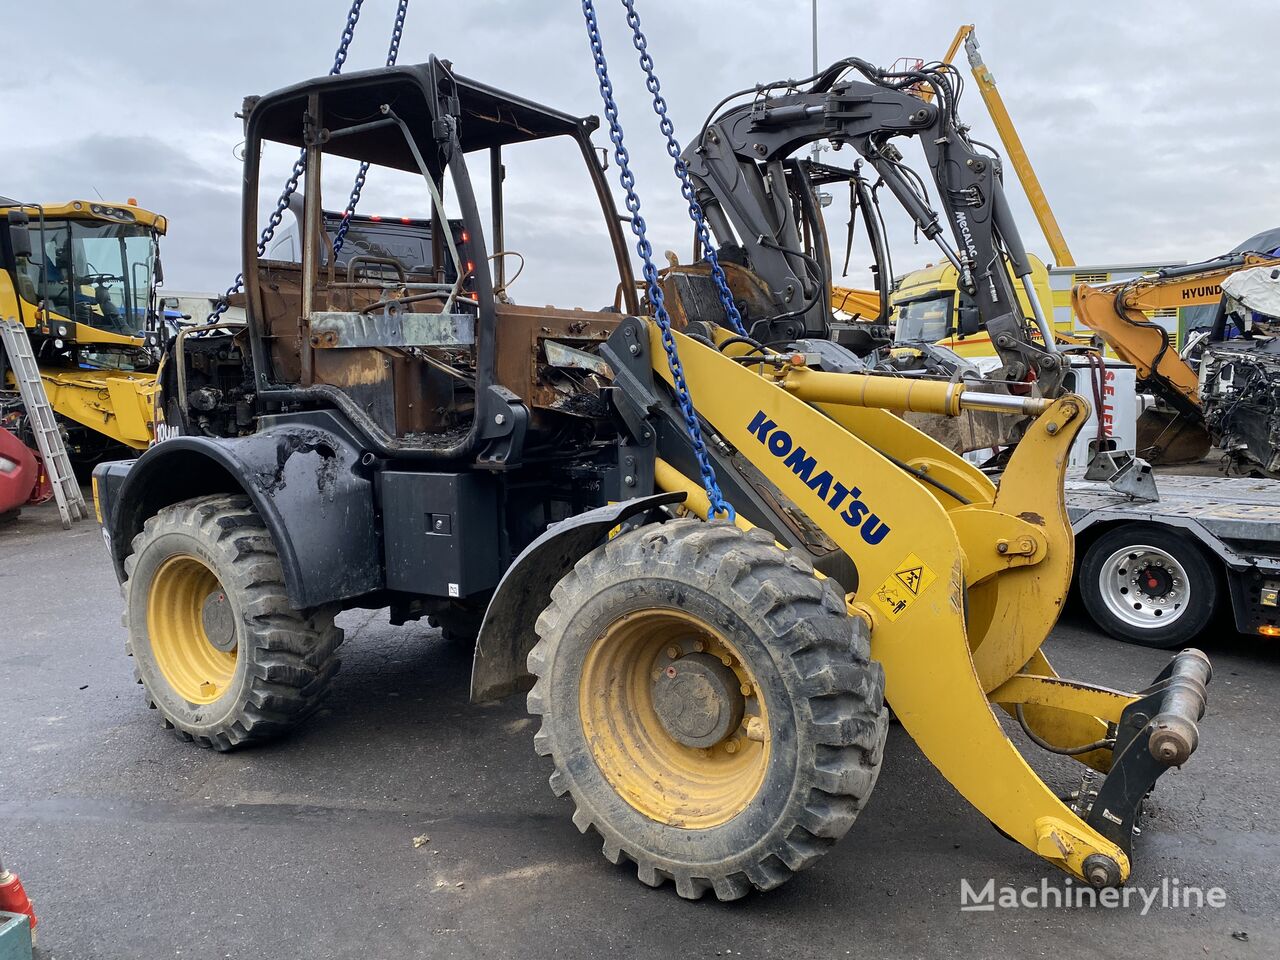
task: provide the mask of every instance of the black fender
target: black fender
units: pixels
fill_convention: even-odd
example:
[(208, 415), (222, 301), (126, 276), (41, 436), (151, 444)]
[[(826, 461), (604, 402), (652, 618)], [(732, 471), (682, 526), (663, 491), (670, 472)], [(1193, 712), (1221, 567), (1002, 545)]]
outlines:
[(263, 419), (261, 430), (250, 436), (227, 439), (180, 435), (152, 446), (131, 464), (103, 464), (95, 471), (105, 523), (104, 535), (120, 581), (124, 579), (124, 560), (146, 519), (170, 504), (211, 493), (245, 493), (265, 523), (278, 552), (291, 605), (301, 610), (378, 591), (386, 585), (377, 528), (373, 481), (360, 463), (364, 452), (327, 410)]
[(487, 608), (476, 642), (470, 695), (473, 702), (501, 699), (528, 686), (527, 657), (537, 638), (533, 628), (537, 617), (550, 602), (551, 589), (584, 556), (607, 539), (609, 532), (619, 524), (658, 507), (684, 501), (686, 494), (678, 491), (650, 495), (604, 506), (573, 516), (547, 529), (521, 552), (501, 579)]

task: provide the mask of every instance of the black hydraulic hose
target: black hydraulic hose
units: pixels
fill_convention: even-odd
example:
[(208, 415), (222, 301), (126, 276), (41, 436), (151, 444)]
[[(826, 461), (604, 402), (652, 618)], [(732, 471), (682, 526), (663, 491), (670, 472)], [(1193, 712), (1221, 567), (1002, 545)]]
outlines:
[(1161, 338), (1161, 345), (1149, 366), (1149, 376), (1158, 376), (1158, 366), (1168, 351), (1170, 344), (1168, 331), (1162, 325), (1149, 321), (1138, 321), (1133, 319), (1128, 315), (1125, 300), (1132, 289), (1136, 281), (1128, 281), (1117, 292), (1114, 299), (1114, 309), (1117, 315), (1125, 322), (1134, 327), (1150, 329), (1157, 331)]
[(764, 349), (764, 345), (749, 336), (735, 335), (721, 341), (717, 348), (722, 353), (726, 347), (736, 343), (742, 343), (751, 347), (752, 352), (759, 351)]
[(1031, 729), (1025, 718), (1024, 705), (1020, 703), (1015, 706), (1015, 713), (1024, 733), (1039, 747), (1053, 753), (1066, 756), (1076, 756), (1100, 749), (1113, 749), (1116, 743), (1115, 739), (1102, 739), (1081, 746), (1066, 748), (1057, 747), (1039, 736)]

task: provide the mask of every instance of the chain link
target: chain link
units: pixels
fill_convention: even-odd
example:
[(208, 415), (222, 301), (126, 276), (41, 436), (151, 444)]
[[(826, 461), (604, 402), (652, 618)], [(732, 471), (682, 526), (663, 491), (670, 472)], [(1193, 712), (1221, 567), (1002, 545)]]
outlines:
[(659, 327), (677, 399), (699, 466), (702, 482), (708, 496), (711, 516), (723, 516), (733, 521), (736, 513), (722, 495), (703, 437), (701, 427), (685, 377), (655, 265), (644, 219), (640, 213), (640, 200), (635, 190), (636, 180), (630, 165), (629, 152), (625, 146), (612, 84), (609, 76), (593, 0), (581, 0), (599, 85), (619, 173), (619, 179), (625, 193), (625, 206), (630, 214), (630, 226), (636, 238), (636, 249), (643, 262), (643, 272), (655, 318)]
[[(355, 178), (350, 197), (337, 230), (333, 244), (333, 252), (335, 257), (340, 253), (350, 226), (350, 221), (360, 200), (370, 166), (369, 162), (362, 162)], [(385, 62), (386, 68), (396, 65), (405, 20), (408, 10), (409, 0), (399, 0), (396, 16)]]
[[(258, 258), (264, 256), (268, 245), (282, 222), (284, 215), (306, 169), (306, 149), (302, 148), (289, 177), (256, 247)], [(346, 61), (364, 0), (352, 0), (329, 74), (330, 76), (339, 75)], [(242, 271), (236, 277), (232, 284), (216, 303), (208, 318), (207, 323), (216, 323), (229, 308), (229, 298), (243, 291), (244, 276)]]
[(682, 156), (682, 148), (674, 133), (674, 126), (668, 115), (668, 105), (660, 90), (660, 84), (655, 72), (653, 59), (647, 49), (647, 39), (641, 30), (640, 19), (633, 0), (620, 0), (627, 11), (626, 19), (633, 32), (633, 43), (639, 53), (640, 64), (646, 76), (646, 86), (652, 96), (653, 108), (659, 119), (659, 127), (667, 142), (666, 148), (673, 161), (674, 171), (681, 184), (681, 191), (688, 204), (688, 213), (695, 226), (705, 258), (708, 264), (730, 327), (739, 335), (747, 335), (740, 313), (729, 289), (726, 276), (714, 246), (686, 164)]

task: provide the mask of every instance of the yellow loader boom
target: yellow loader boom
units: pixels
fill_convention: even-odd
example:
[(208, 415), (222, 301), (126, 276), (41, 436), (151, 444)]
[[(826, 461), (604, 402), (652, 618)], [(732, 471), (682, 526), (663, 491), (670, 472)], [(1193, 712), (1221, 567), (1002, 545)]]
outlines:
[[(1011, 838), (1070, 874), (1099, 887), (1120, 883), (1130, 874), (1131, 839), (1142, 798), (1166, 766), (1184, 761), (1195, 747), (1194, 724), (1203, 710), (1208, 661), (1197, 651), (1184, 651), (1148, 691), (1124, 693), (1059, 677), (1040, 649), (1065, 603), (1073, 571), (1073, 537), (1064, 504), (1063, 481), (1070, 446), (1089, 414), (1085, 400), (1071, 395), (1055, 401), (966, 393), (962, 385), (813, 371), (791, 357), (774, 354), (753, 365), (742, 361), (748, 346), (730, 345), (722, 353), (677, 335), (686, 378), (707, 422), (852, 559), (858, 586), (845, 595), (850, 614), (870, 624), (872, 654), (884, 667), (886, 700), (922, 750), (963, 796)], [(947, 415), (994, 406), (1036, 416), (996, 487), (982, 472), (894, 415), (909, 410)], [(1023, 722), (1029, 735), (1109, 776), (1094, 802), (1063, 803), (1028, 764), (990, 708), (994, 705)], [(705, 517), (706, 501), (697, 482), (668, 467), (658, 472), (659, 486), (688, 494), (687, 505)], [(649, 350), (657, 358), (664, 356), (658, 330), (649, 326)], [(664, 364), (654, 363), (654, 373), (671, 382)]]

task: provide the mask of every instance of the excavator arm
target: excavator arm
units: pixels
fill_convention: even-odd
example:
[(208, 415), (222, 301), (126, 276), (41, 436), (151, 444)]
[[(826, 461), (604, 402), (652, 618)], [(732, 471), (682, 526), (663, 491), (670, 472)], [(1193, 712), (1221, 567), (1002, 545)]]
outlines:
[[(731, 108), (711, 122), (684, 155), (708, 222), (723, 248), (732, 249), (769, 288), (777, 306), (772, 316), (751, 318), (753, 335), (765, 341), (824, 334), (830, 321), (828, 264), (804, 250), (801, 221), (815, 219), (817, 207), (806, 173), (807, 162), (792, 157), (805, 146), (827, 139), (838, 149), (848, 144), (871, 166), (927, 239), (935, 241), (960, 273), (962, 287), (975, 299), (982, 324), (988, 330), (1004, 365), (1003, 379), (1018, 381), (1036, 378), (1045, 396), (1059, 393), (1064, 368), (1038, 304), (1032, 296), (1040, 343), (1034, 339), (1002, 264), (1006, 256), (1020, 281), (1026, 284), (1032, 270), (1003, 192), (999, 160), (969, 141), (955, 113), (955, 97), (948, 64), (889, 74), (859, 59), (840, 60), (801, 91), (790, 85), (773, 95), (768, 87), (750, 103)], [(919, 137), (943, 215), (933, 209), (920, 176), (903, 163), (895, 138)], [(924, 84), (934, 91), (936, 102), (929, 103), (906, 88)], [(866, 81), (842, 79), (849, 72), (860, 73)]]
[(1230, 255), (1205, 262), (1169, 268), (1120, 284), (1101, 286), (1078, 285), (1073, 292), (1073, 308), (1080, 321), (1097, 333), (1122, 360), (1132, 364), (1154, 392), (1184, 415), (1197, 418), (1201, 415), (1197, 373), (1179, 354), (1164, 327), (1149, 320), (1146, 313), (1160, 309), (1213, 304), (1220, 301), (1222, 281), (1239, 270), (1260, 266), (1280, 266), (1280, 258), (1246, 253)]

